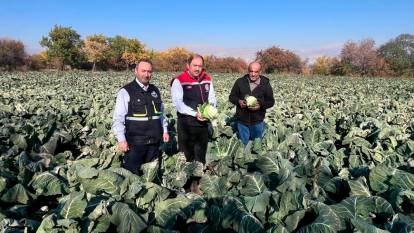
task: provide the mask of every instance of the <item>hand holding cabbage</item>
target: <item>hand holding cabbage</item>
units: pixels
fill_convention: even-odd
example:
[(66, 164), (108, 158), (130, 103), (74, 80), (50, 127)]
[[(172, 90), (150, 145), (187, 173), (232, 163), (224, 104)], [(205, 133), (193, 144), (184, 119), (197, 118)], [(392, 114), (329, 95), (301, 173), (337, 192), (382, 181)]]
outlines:
[(247, 95), (245, 98), (246, 104), (249, 109), (255, 111), (259, 109), (260, 107), (259, 103), (256, 97)]
[(212, 105), (208, 103), (204, 103), (203, 105), (198, 106), (197, 111), (198, 109), (198, 113), (202, 116), (201, 117), (211, 121), (212, 120), (216, 119), (218, 115), (218, 110)]

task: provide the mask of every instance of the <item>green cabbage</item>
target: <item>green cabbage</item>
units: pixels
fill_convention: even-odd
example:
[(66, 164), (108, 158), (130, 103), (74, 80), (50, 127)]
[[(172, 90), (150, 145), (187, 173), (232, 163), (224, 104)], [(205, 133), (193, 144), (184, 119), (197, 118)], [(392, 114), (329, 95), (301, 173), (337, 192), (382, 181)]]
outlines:
[(252, 96), (246, 96), (245, 101), (246, 99), (246, 103), (248, 107), (252, 107), (256, 106), (258, 102), (256, 97)]
[(204, 103), (204, 104), (200, 106), (197, 108), (199, 113), (201, 113), (202, 117), (207, 119), (212, 120), (218, 117), (218, 111), (215, 107), (208, 103)]

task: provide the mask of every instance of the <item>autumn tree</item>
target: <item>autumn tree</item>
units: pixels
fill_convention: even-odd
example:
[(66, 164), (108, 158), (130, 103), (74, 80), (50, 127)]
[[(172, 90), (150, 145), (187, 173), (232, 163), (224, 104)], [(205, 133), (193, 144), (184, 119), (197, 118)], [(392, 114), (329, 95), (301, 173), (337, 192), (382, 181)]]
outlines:
[(262, 68), (265, 73), (300, 73), (303, 65), (303, 63), (298, 55), (288, 50), (282, 49), (276, 46), (257, 52), (256, 56), (256, 60), (262, 64)]
[(188, 58), (192, 53), (184, 48), (182, 48), (176, 47), (178, 48), (173, 48), (157, 53), (156, 54), (154, 58), (154, 68), (158, 71), (174, 71), (172, 72), (182, 71), (185, 67)]
[(0, 39), (0, 68), (6, 70), (13, 70), (20, 66), (24, 65), (26, 57), (25, 47), (23, 43), (20, 41), (18, 41), (10, 39)]
[(129, 67), (135, 65), (140, 59), (145, 58), (145, 46), (137, 39), (129, 39), (128, 42), (126, 50), (124, 52), (121, 57), (127, 65), (127, 69), (129, 69)]
[(389, 64), (390, 68), (395, 74), (400, 75), (414, 75), (414, 35), (408, 34), (402, 34), (393, 39), (392, 39), (380, 47), (378, 50), (379, 55)]
[(96, 63), (100, 62), (104, 60), (108, 54), (109, 50), (109, 45), (107, 39), (104, 35), (100, 34), (96, 35), (88, 36), (84, 41), (84, 45), (83, 50), (88, 60), (88, 61), (93, 63), (93, 67), (92, 70), (95, 71), (96, 67)]
[(375, 47), (375, 42), (371, 39), (362, 40), (358, 43), (351, 41), (346, 42), (343, 48), (342, 48), (340, 57), (344, 67), (344, 72), (349, 75), (364, 75), (362, 76), (370, 75), (374, 75), (376, 71), (377, 65), (376, 67), (377, 61), (377, 53)]
[(119, 70), (124, 69), (128, 69), (134, 65), (138, 60), (144, 58), (148, 58), (148, 53), (145, 49), (145, 46), (137, 39), (130, 39), (119, 35), (108, 39), (109, 43), (109, 54), (108, 58), (110, 66), (114, 69)]
[(389, 66), (383, 58), (379, 55), (377, 50), (375, 47), (375, 42), (371, 39), (364, 39), (357, 43), (352, 41), (348, 41), (341, 50), (340, 59), (341, 60), (340, 65), (341, 73), (344, 75), (350, 75), (373, 76), (388, 76), (392, 75), (392, 71), (390, 70)]
[(43, 51), (36, 54), (34, 54), (28, 57), (27, 62), (28, 68), (32, 70), (39, 70), (47, 68), (48, 61), (47, 52), (45, 51)]
[(227, 57), (206, 56), (205, 61), (205, 66), (209, 72), (226, 73), (243, 73), (247, 72), (247, 65), (246, 61), (241, 58)]
[(322, 75), (330, 75), (334, 66), (335, 62), (335, 58), (330, 57), (326, 56), (320, 56), (322, 57), (317, 57), (314, 63), (311, 67), (312, 71), (313, 74)]
[(74, 30), (70, 27), (64, 27), (55, 25), (53, 29), (49, 33), (47, 37), (42, 37), (42, 40), (40, 41), (40, 45), (47, 48), (47, 55), (50, 60), (56, 59), (53, 61), (60, 64), (60, 69), (63, 70), (66, 64), (71, 67), (79, 65), (83, 61), (82, 46), (82, 41), (79, 34)]
[(126, 64), (125, 64), (123, 59), (122, 58), (123, 53), (125, 52), (128, 47), (128, 38), (127, 38), (117, 35), (117, 36), (109, 38), (108, 39), (109, 44), (110, 48), (108, 57), (108, 61), (110, 68), (117, 70), (125, 69)]

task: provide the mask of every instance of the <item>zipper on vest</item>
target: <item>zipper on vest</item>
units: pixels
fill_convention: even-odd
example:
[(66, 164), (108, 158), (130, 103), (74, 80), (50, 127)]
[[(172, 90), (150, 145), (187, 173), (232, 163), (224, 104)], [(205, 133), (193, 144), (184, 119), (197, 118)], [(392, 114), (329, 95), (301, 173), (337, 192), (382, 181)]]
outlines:
[(202, 91), (201, 85), (199, 82), (199, 86), (198, 84), (199, 87), (201, 98), (204, 105), (205, 102)]
[[(248, 85), (248, 88), (250, 92), (250, 96), (252, 96), (252, 90), (250, 88), (249, 77), (247, 80), (248, 84), (247, 82)], [(248, 108), (249, 118), (249, 122), (251, 125), (251, 112)]]

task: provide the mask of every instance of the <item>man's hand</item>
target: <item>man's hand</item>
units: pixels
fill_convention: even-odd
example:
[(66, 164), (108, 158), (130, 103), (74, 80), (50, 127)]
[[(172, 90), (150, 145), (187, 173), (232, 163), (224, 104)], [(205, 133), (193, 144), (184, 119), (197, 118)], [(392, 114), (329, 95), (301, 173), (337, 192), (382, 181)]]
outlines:
[(129, 149), (129, 147), (127, 141), (121, 141), (120, 143), (119, 141), (117, 147), (119, 151), (123, 152), (127, 152)]
[(252, 107), (247, 108), (252, 111), (256, 111), (260, 109), (260, 104), (258, 103), (253, 107)]
[(246, 108), (247, 106), (247, 104), (245, 100), (239, 100), (239, 104), (240, 108)]
[(207, 121), (207, 119), (206, 119), (203, 117), (202, 117), (201, 113), (197, 112), (196, 115), (197, 120), (202, 121)]
[(168, 132), (164, 132), (163, 135), (163, 142), (169, 142), (169, 136)]

